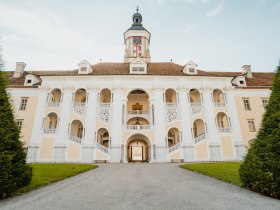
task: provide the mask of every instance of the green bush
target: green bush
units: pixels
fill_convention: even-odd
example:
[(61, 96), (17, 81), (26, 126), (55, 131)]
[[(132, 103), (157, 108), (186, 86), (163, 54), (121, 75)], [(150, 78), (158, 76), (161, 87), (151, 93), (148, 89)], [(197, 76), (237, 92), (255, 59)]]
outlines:
[(261, 126), (256, 139), (249, 150), (239, 171), (241, 181), (243, 186), (257, 192), (276, 198), (280, 198), (280, 66), (278, 66), (273, 82), (272, 87), (272, 91), (266, 111), (263, 118)]
[(6, 93), (7, 83), (6, 74), (2, 71), (3, 65), (0, 58), (0, 199), (7, 197), (20, 187), (24, 186), (30, 182), (32, 175), (32, 167), (26, 164), (26, 154), (23, 147), (23, 144), (20, 140), (20, 132), (18, 127), (14, 119), (13, 113), (7, 92)]

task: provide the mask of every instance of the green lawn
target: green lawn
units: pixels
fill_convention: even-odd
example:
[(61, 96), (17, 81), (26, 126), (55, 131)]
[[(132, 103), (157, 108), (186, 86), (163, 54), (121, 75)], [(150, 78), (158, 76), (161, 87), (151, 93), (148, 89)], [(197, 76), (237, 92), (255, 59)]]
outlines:
[(241, 163), (239, 162), (214, 162), (212, 163), (206, 163), (186, 164), (182, 165), (179, 167), (189, 170), (194, 171), (198, 173), (210, 176), (223, 181), (231, 183), (236, 185), (241, 186), (241, 183), (239, 177), (239, 173), (238, 171)]
[(15, 194), (17, 195), (22, 193), (27, 192), (45, 185), (62, 180), (69, 177), (88, 171), (97, 167), (96, 165), (88, 164), (31, 164), (33, 168), (33, 175), (30, 183), (26, 186), (17, 190)]

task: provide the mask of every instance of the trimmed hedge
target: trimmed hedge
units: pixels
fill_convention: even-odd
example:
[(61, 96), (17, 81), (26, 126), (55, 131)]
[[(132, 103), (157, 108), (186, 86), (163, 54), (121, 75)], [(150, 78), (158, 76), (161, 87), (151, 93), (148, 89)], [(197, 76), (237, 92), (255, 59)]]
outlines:
[(0, 58), (0, 199), (3, 199), (11, 194), (19, 188), (29, 183), (31, 179), (32, 173), (32, 167), (26, 164), (26, 154), (24, 151), (23, 144), (20, 140), (20, 131), (14, 119), (13, 113), (7, 92), (6, 93), (7, 83), (6, 74), (2, 71), (3, 65)]
[(272, 87), (272, 91), (266, 111), (263, 117), (262, 123), (256, 139), (251, 146), (245, 158), (243, 163), (240, 168), (239, 172), (241, 181), (243, 186), (257, 192), (276, 198), (280, 198), (280, 66), (278, 66), (273, 82)]

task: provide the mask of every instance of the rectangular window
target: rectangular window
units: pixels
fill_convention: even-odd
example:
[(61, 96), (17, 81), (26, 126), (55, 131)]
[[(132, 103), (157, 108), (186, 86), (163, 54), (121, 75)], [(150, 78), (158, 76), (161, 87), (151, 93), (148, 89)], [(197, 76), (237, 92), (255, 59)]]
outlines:
[(81, 67), (81, 71), (86, 71), (87, 69), (87, 67)]
[(266, 108), (266, 107), (268, 104), (268, 98), (262, 98), (262, 103), (264, 108)]
[(253, 119), (249, 119), (248, 122), (250, 132), (256, 132), (255, 124)]
[(26, 109), (28, 98), (21, 98), (21, 101), (19, 110), (26, 110)]
[(246, 111), (249, 110), (251, 110), (250, 101), (249, 103), (249, 98), (243, 98), (244, 106)]
[(19, 129), (20, 130), (21, 130), (23, 123), (23, 119), (17, 119), (15, 120), (17, 125)]
[(29, 84), (31, 84), (32, 80), (30, 79), (28, 79), (27, 82)]
[(196, 72), (195, 71), (195, 69), (193, 68), (189, 68), (189, 72), (192, 73)]

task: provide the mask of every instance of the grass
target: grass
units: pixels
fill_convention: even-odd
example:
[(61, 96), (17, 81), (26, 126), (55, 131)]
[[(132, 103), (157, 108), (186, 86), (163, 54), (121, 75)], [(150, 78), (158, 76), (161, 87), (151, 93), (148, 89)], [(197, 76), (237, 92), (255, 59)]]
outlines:
[(30, 183), (26, 186), (19, 189), (15, 192), (15, 196), (35, 189), (64, 179), (96, 168), (97, 167), (96, 165), (88, 164), (30, 164), (33, 168), (33, 175)]
[(217, 179), (240, 186), (241, 186), (241, 184), (238, 171), (241, 163), (239, 162), (215, 162), (213, 163), (206, 163), (186, 164), (182, 165), (179, 167), (189, 170), (212, 177), (216, 178)]

